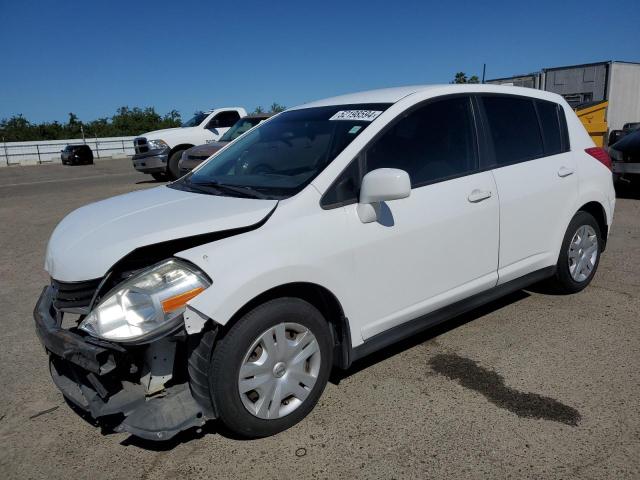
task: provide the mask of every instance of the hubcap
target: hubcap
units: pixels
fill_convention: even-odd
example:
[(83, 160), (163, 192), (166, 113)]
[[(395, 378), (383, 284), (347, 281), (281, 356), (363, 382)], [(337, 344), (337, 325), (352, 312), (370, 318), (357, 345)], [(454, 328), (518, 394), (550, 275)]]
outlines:
[(571, 241), (568, 252), (568, 264), (571, 277), (577, 282), (582, 282), (587, 279), (595, 267), (599, 253), (598, 248), (598, 240), (595, 230), (589, 225), (583, 225), (577, 229)]
[(239, 371), (238, 388), (243, 405), (254, 416), (264, 419), (273, 419), (280, 418), (292, 412), (302, 404), (312, 390), (320, 371), (321, 357), (319, 346), (315, 337), (309, 329), (297, 323), (281, 323), (266, 330), (254, 341), (245, 354)]

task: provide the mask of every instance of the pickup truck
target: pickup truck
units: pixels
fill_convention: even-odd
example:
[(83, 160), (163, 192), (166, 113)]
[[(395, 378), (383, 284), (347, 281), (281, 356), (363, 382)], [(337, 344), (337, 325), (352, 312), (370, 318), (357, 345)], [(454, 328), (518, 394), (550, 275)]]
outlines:
[(152, 175), (156, 180), (177, 179), (180, 175), (178, 164), (183, 152), (193, 146), (217, 141), (232, 126), (242, 117), (247, 115), (246, 109), (239, 107), (229, 107), (213, 109), (206, 112), (200, 112), (180, 127), (153, 131), (144, 134), (134, 139), (134, 147), (133, 166), (138, 171)]

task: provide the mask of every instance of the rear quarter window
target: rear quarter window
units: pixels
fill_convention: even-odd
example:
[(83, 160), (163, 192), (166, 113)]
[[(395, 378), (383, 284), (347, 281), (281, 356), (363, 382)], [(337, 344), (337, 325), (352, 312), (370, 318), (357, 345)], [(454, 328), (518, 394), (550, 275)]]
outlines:
[[(560, 112), (560, 106), (552, 102), (540, 100), (536, 100), (536, 106), (542, 129), (544, 144), (544, 150), (546, 155), (552, 155), (561, 153), (566, 150), (563, 145), (563, 139)], [(564, 116), (562, 120), (564, 123)]]
[(537, 115), (533, 100), (529, 98), (513, 96), (481, 96), (495, 153), (495, 162), (498, 166), (507, 165), (536, 158), (544, 155), (544, 146)]

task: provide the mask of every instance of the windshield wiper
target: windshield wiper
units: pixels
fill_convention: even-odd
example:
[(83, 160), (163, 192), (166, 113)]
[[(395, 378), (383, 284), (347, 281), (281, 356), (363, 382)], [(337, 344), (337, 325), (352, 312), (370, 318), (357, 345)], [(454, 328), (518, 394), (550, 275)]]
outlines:
[(271, 199), (273, 198), (249, 186), (239, 186), (220, 183), (216, 181), (200, 182), (193, 182), (189, 181), (189, 185), (208, 187), (212, 187), (217, 190), (229, 192), (239, 194), (243, 196), (248, 198), (267, 199)]

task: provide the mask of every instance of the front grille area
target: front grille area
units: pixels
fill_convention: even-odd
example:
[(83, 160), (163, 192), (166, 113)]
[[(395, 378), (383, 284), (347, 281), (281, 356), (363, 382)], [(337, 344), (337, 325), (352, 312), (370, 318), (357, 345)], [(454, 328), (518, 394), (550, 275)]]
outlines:
[(144, 137), (139, 137), (134, 139), (134, 147), (135, 151), (137, 154), (141, 153), (145, 153), (149, 151), (148, 143), (146, 138)]
[(63, 282), (52, 279), (51, 282), (55, 290), (53, 302), (54, 307), (58, 310), (82, 309), (88, 307), (102, 279), (101, 278), (79, 282)]

